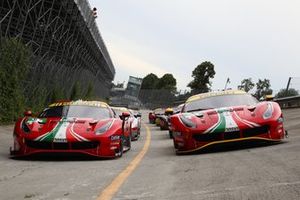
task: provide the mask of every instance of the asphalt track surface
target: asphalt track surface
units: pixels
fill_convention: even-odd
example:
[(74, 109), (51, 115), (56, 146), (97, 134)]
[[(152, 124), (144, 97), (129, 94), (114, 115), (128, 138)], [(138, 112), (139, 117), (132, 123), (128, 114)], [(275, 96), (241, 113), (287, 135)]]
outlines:
[[(119, 200), (160, 199), (242, 199), (300, 199), (300, 109), (289, 109), (284, 111), (285, 119), (285, 127), (289, 132), (289, 138), (282, 143), (270, 145), (251, 145), (243, 146), (237, 145), (211, 149), (208, 151), (190, 155), (176, 156), (173, 147), (172, 140), (168, 139), (168, 132), (159, 130), (155, 125), (147, 124), (147, 113), (143, 112), (143, 120), (150, 130), (151, 134), (151, 142), (149, 147), (140, 158), (140, 162), (133, 162), (144, 149), (148, 137), (145, 126), (143, 126), (141, 138), (132, 144), (132, 149), (123, 155), (122, 159), (102, 160), (94, 159), (83, 156), (38, 157), (16, 160), (9, 158), (8, 150), (12, 142), (12, 126), (0, 127), (0, 200), (29, 199), (59, 199), (63, 200), (72, 199), (101, 199), (100, 195), (104, 192), (111, 192), (112, 197)], [(107, 186), (116, 187), (114, 192), (107, 190)], [(122, 182), (117, 188), (116, 180)], [(125, 171), (130, 168), (131, 172)]]

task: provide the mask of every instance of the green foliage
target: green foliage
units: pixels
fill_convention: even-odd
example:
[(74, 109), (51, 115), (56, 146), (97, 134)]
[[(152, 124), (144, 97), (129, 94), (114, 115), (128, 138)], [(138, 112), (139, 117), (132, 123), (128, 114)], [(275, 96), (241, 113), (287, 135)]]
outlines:
[(290, 90), (289, 88), (287, 92), (286, 89), (282, 89), (274, 96), (277, 98), (287, 97), (291, 96), (295, 96), (299, 95), (299, 92), (293, 88), (290, 88)]
[(50, 103), (55, 102), (59, 100), (61, 100), (65, 98), (64, 93), (62, 87), (60, 87), (56, 85), (55, 85), (50, 95), (49, 101)]
[(46, 87), (41, 84), (35, 87), (31, 93), (32, 96), (28, 97), (27, 104), (27, 108), (32, 108), (30, 109), (34, 112), (40, 112), (43, 108), (44, 110), (45, 104), (49, 103), (48, 100), (48, 92)]
[(82, 97), (81, 94), (81, 90), (80, 85), (78, 81), (76, 81), (73, 86), (72, 89), (70, 97), (71, 100), (77, 100), (81, 98)]
[(260, 78), (256, 84), (256, 89), (257, 89), (255, 93), (256, 94), (254, 94), (257, 99), (261, 99), (263, 97), (267, 95), (271, 95), (273, 91), (272, 90), (270, 87), (271, 87), (270, 80), (266, 79), (262, 80)]
[(210, 90), (211, 84), (210, 79), (213, 78), (214, 78), (215, 73), (214, 66), (211, 62), (207, 61), (203, 62), (194, 69), (192, 73), (192, 77), (194, 78), (187, 86), (191, 88), (192, 92), (192, 94), (209, 92)]
[(94, 97), (94, 87), (92, 83), (90, 81), (88, 85), (87, 91), (83, 99), (86, 100), (92, 100)]
[(31, 66), (30, 57), (31, 52), (29, 48), (24, 45), (19, 39), (13, 38), (2, 38), (0, 45), (0, 108), (0, 122), (11, 122), (17, 119), (17, 117), (24, 111), (25, 105), (24, 106), (25, 98), (23, 91), (23, 85), (29, 70)]
[(241, 81), (241, 85), (238, 86), (238, 89), (243, 90), (246, 92), (249, 92), (255, 85), (252, 81), (252, 79), (250, 78), (246, 79), (244, 79)]
[(176, 90), (176, 80), (173, 76), (172, 74), (164, 74), (158, 81), (157, 85), (156, 86), (157, 89), (164, 89), (175, 92)]
[(143, 79), (141, 87), (141, 91), (139, 93), (139, 98), (142, 102), (146, 104), (159, 105), (169, 104), (174, 100), (176, 91), (176, 80), (173, 76), (173, 75), (168, 73), (163, 75), (161, 78), (158, 78), (156, 74), (151, 73), (146, 76)]
[(159, 80), (159, 78), (157, 77), (158, 76), (152, 73), (151, 73), (149, 74), (143, 78), (142, 84), (141, 85), (141, 89), (156, 89), (156, 85), (158, 84)]

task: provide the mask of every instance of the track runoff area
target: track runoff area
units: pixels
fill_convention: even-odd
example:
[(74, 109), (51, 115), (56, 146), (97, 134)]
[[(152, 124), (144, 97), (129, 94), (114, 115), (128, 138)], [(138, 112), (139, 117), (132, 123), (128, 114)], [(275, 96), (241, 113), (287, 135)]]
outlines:
[(246, 148), (238, 147), (229, 149), (213, 150), (208, 152), (189, 155), (176, 156), (172, 142), (169, 138), (168, 131), (160, 131), (158, 127), (147, 122), (147, 111), (143, 111), (143, 117), (142, 134), (140, 140), (133, 143), (131, 151), (124, 154), (122, 159), (112, 159), (104, 160), (80, 158), (43, 158), (14, 160), (9, 158), (8, 149), (12, 142), (12, 126), (0, 127), (0, 172), (0, 199), (109, 199), (273, 199), (300, 199), (300, 159), (299, 155), (300, 147), (300, 109), (289, 109), (284, 111), (285, 119), (285, 127), (289, 132), (289, 138), (279, 144), (273, 145), (251, 146)]

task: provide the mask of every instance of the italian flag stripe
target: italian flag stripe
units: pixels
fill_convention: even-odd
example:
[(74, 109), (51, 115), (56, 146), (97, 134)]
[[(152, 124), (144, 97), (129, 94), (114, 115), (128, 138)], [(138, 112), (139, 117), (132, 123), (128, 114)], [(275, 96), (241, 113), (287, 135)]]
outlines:
[(44, 137), (40, 139), (40, 141), (44, 141), (51, 142), (54, 140), (55, 136), (58, 132), (63, 124), (62, 120), (63, 121), (62, 119), (61, 121), (59, 121), (57, 126), (48, 134)]

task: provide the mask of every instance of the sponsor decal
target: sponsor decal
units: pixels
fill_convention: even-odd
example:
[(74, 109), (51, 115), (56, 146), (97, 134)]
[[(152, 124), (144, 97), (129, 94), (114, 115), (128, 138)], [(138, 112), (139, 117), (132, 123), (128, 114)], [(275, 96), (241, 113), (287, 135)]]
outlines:
[(229, 132), (238, 131), (240, 130), (237, 124), (234, 120), (232, 116), (232, 112), (231, 111), (232, 109), (228, 108), (230, 109), (222, 109), (216, 110), (218, 116), (218, 120), (217, 123), (205, 131), (204, 133), (208, 133), (225, 132)]
[(113, 135), (110, 137), (111, 141), (118, 140), (120, 140), (120, 136), (118, 135)]
[(239, 128), (237, 127), (233, 127), (229, 128), (227, 128), (226, 127), (225, 132), (232, 132), (239, 131)]
[(89, 141), (89, 140), (83, 137), (74, 131), (74, 125), (75, 125), (74, 121), (71, 121), (64, 118), (62, 118), (55, 126), (52, 130), (52, 131), (46, 133), (36, 138), (35, 141), (42, 141), (51, 142), (64, 143), (68, 142), (67, 133), (68, 131), (76, 140), (81, 141)]
[(78, 105), (79, 106), (87, 106), (104, 107), (108, 107), (108, 105), (106, 103), (98, 101), (87, 101), (77, 100), (79, 101), (64, 102), (54, 103), (49, 105), (49, 107), (66, 106)]
[(58, 143), (67, 143), (67, 139), (59, 138), (54, 138), (53, 142)]

